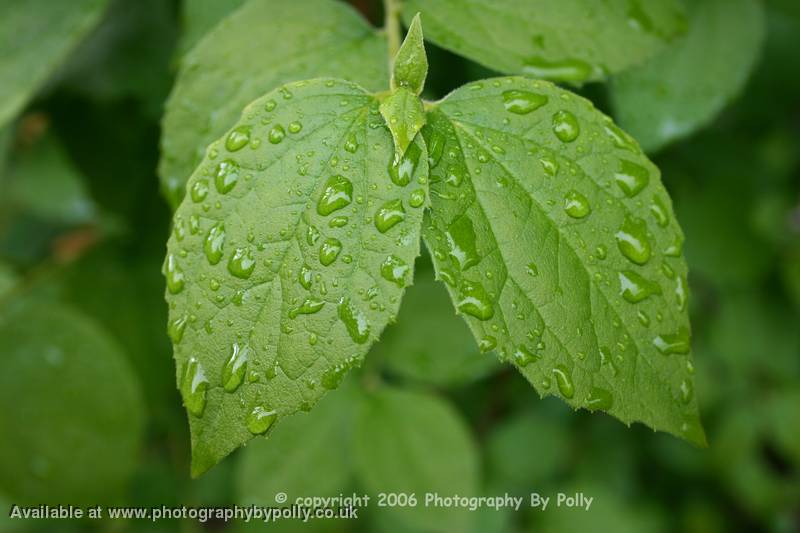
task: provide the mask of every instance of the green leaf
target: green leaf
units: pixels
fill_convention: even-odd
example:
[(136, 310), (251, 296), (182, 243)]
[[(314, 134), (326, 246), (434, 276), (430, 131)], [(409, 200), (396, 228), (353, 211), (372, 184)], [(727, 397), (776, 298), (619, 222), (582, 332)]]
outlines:
[(11, 437), (0, 440), (0, 488), (17, 502), (91, 504), (109, 502), (124, 486), (135, 467), (143, 425), (143, 404), (138, 382), (114, 341), (93, 322), (73, 310), (49, 302), (27, 303), (4, 312), (0, 324), (0, 433)]
[(222, 135), (237, 119), (242, 108), (251, 101), (285, 82), (315, 77), (332, 76), (354, 81), (371, 90), (383, 90), (388, 86), (387, 49), (385, 37), (373, 28), (350, 7), (332, 0), (308, 0), (301, 2), (291, 0), (249, 1), (218, 25), (184, 58), (163, 118), (162, 157), (159, 166), (162, 187), (173, 206), (177, 206), (183, 196), (186, 181), (202, 158), (207, 145)]
[(519, 78), (499, 78), (470, 84), (432, 106), (424, 132), (434, 160), (431, 171), (431, 224), (424, 227), (424, 239), (433, 256), (439, 278), (447, 282), (451, 297), (481, 344), (496, 348), (502, 360), (512, 362), (542, 395), (559, 395), (572, 406), (606, 411), (625, 422), (639, 421), (698, 443), (705, 442), (694, 397), (687, 310), (686, 265), (681, 255), (682, 233), (675, 219), (657, 168), (642, 154), (634, 142), (586, 100), (550, 84)]
[(0, 298), (4, 297), (12, 291), (17, 285), (19, 281), (17, 274), (11, 266), (3, 262), (0, 262)]
[(109, 7), (101, 25), (81, 42), (59, 73), (59, 83), (73, 91), (101, 101), (123, 100), (135, 97), (143, 104), (151, 117), (158, 119), (163, 111), (163, 104), (173, 83), (174, 67), (172, 56), (178, 33), (173, 6), (162, 0), (139, 0), (132, 3), (127, 0), (114, 0)]
[(182, 4), (182, 34), (179, 46), (180, 56), (186, 53), (223, 19), (244, 4), (246, 0), (185, 0)]
[(511, 490), (523, 491), (532, 487), (540, 488), (553, 481), (555, 475), (562, 471), (568, 463), (570, 448), (570, 433), (562, 421), (545, 415), (540, 411), (535, 412), (524, 412), (505, 418), (489, 435), (486, 448), (487, 458), (487, 469), (490, 473), (491, 487), (498, 491)]
[(459, 416), (450, 405), (434, 396), (399, 389), (383, 388), (367, 397), (357, 416), (354, 437), (354, 464), (359, 481), (368, 493), (397, 493), (414, 494), (418, 500), (416, 506), (385, 508), (386, 513), (393, 515), (410, 526), (426, 531), (467, 531), (472, 519), (471, 512), (455, 507), (438, 507), (426, 506), (424, 500), (426, 492), (444, 495), (475, 496), (478, 490), (478, 459), (476, 447), (472, 437)]
[(95, 206), (87, 190), (82, 177), (67, 157), (62, 147), (53, 136), (46, 136), (30, 147), (20, 150), (14, 160), (8, 173), (7, 182), (2, 187), (4, 200), (10, 202), (13, 206), (50, 221), (68, 224), (76, 224), (89, 222), (97, 215)]
[(554, 496), (545, 511), (541, 512), (541, 517), (529, 531), (533, 533), (540, 531), (551, 533), (571, 533), (577, 531), (614, 531), (620, 533), (659, 533), (669, 530), (665, 527), (667, 522), (662, 509), (648, 504), (640, 498), (624, 498), (601, 482), (590, 482), (579, 480), (566, 487), (559, 487), (560, 491), (569, 496), (579, 494), (594, 498), (588, 511), (580, 507), (573, 508), (563, 505), (557, 506)]
[(308, 409), (353, 366), (357, 365), (398, 309), (404, 287), (411, 283), (414, 260), (418, 254), (423, 208), (427, 194), (427, 153), (421, 136), (392, 173), (393, 141), (378, 111), (378, 100), (353, 83), (338, 80), (320, 79), (284, 85), (249, 104), (238, 124), (209, 148), (207, 155), (188, 183), (190, 192), (176, 212), (165, 265), (170, 326), (175, 348), (179, 385), (190, 414), (194, 476), (203, 472), (240, 445), (268, 429), (270, 420)]
[(340, 391), (323, 398), (313, 411), (307, 414), (302, 413), (289, 417), (266, 439), (259, 439), (244, 450), (238, 466), (238, 481), (239, 503), (244, 505), (272, 503), (276, 493), (283, 492), (288, 495), (287, 505), (299, 497), (314, 496), (334, 496), (340, 494), (351, 480), (351, 470), (347, 459), (349, 452), (348, 439), (352, 414), (357, 406), (356, 392), (343, 385)]
[(528, 75), (532, 77), (577, 83), (605, 78), (607, 74), (615, 73), (640, 63), (661, 49), (665, 43), (684, 31), (685, 23), (682, 8), (678, 0), (610, 0), (603, 2), (592, 0), (545, 0), (534, 2), (520, 2), (516, 0), (441, 0), (434, 2), (422, 0), (408, 0), (404, 5), (404, 18), (409, 19), (414, 13), (421, 12), (425, 20), (425, 36), (434, 43), (500, 72)]
[(425, 114), (421, 100), (409, 90), (401, 87), (395, 90), (380, 103), (380, 113), (384, 118), (392, 134), (394, 141), (396, 161), (400, 160), (417, 134), (425, 124)]
[(641, 67), (624, 73), (612, 80), (611, 99), (619, 124), (637, 138), (648, 152), (655, 151), (667, 144), (690, 134), (709, 122), (740, 92), (757, 60), (764, 36), (764, 14), (760, 3), (755, 0), (698, 0), (690, 3), (690, 31), (670, 48)]
[(463, 321), (453, 314), (451, 303), (445, 289), (433, 279), (432, 271), (420, 271), (418, 266), (413, 285), (404, 296), (396, 324), (389, 326), (379, 342), (372, 349), (369, 357), (384, 360), (390, 372), (410, 380), (441, 386), (452, 386), (466, 384), (497, 370), (498, 366), (496, 359), (489, 354), (482, 354)]
[(98, 21), (108, 0), (77, 0), (69, 2), (53, 2), (49, 0), (29, 0), (23, 3), (7, 1), (0, 3), (0, 47), (4, 51), (0, 64), (0, 117), (0, 127), (6, 123), (18, 113), (69, 52)]
[(406, 36), (394, 60), (392, 79), (392, 88), (398, 87), (405, 88), (417, 95), (421, 93), (424, 87), (428, 69), (428, 62), (424, 46), (422, 29), (419, 14), (413, 18)]

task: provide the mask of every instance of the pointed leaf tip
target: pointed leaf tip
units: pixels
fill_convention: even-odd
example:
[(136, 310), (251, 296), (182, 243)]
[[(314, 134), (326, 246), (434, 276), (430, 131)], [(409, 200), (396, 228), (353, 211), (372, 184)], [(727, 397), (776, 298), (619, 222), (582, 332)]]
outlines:
[(408, 89), (399, 87), (381, 102), (379, 109), (393, 137), (395, 150), (395, 162), (400, 160), (426, 122), (426, 118), (424, 108), (420, 99)]
[(395, 58), (392, 76), (392, 88), (404, 87), (418, 95), (423, 91), (428, 69), (428, 63), (423, 40), (423, 32), (419, 13), (416, 14), (411, 23), (407, 34)]

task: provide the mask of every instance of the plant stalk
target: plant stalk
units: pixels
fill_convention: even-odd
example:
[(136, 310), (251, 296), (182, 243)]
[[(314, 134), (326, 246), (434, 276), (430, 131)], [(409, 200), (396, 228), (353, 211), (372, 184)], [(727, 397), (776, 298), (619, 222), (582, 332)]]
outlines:
[(401, 45), (401, 30), (399, 17), (400, 13), (400, 0), (383, 0), (384, 5), (385, 19), (384, 30), (386, 34), (388, 43), (388, 57), (390, 72), (392, 70), (394, 59)]

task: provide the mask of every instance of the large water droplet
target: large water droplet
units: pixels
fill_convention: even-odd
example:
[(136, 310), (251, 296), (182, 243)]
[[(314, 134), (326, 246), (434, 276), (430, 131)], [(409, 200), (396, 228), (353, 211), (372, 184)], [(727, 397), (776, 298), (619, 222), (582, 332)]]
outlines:
[(573, 398), (575, 390), (570, 371), (563, 365), (557, 365), (552, 371), (555, 377), (559, 391), (560, 391), (561, 395), (568, 399)]
[(450, 225), (446, 234), (448, 246), (448, 254), (456, 263), (460, 270), (464, 271), (480, 262), (480, 257), (477, 251), (476, 235), (472, 220), (466, 216), (462, 216), (455, 221)]
[(680, 399), (683, 404), (689, 404), (693, 398), (694, 392), (694, 388), (691, 380), (685, 379), (681, 382), (679, 391), (680, 393)]
[(431, 129), (429, 134), (426, 140), (428, 151), (429, 165), (431, 169), (435, 168), (439, 163), (443, 154), (445, 143), (445, 138), (437, 129)]
[(254, 270), (256, 263), (251, 250), (248, 248), (237, 248), (231, 256), (227, 265), (228, 271), (235, 276), (242, 279), (248, 279)]
[(302, 287), (307, 290), (310, 290), (312, 283), (312, 279), (313, 273), (310, 267), (303, 265), (300, 270), (298, 274), (298, 280)]
[(351, 133), (345, 141), (344, 145), (344, 149), (350, 153), (355, 153), (359, 147), (355, 134)]
[(479, 350), (483, 353), (489, 352), (497, 347), (497, 341), (495, 337), (490, 335), (487, 335), (482, 338), (479, 343)]
[(553, 131), (557, 138), (563, 142), (568, 143), (575, 141), (580, 134), (580, 126), (577, 118), (570, 111), (562, 110), (555, 113), (552, 118), (552, 125)]
[(324, 266), (328, 266), (336, 260), (342, 249), (342, 245), (341, 241), (335, 238), (327, 238), (321, 245), (319, 251), (319, 257), (320, 263)]
[(627, 197), (634, 197), (640, 192), (649, 184), (650, 174), (648, 170), (644, 167), (635, 163), (625, 160), (620, 160), (619, 169), (615, 174), (615, 181), (617, 185)]
[(494, 309), (493, 304), (483, 286), (478, 282), (464, 281), (459, 292), (459, 296), (458, 309), (463, 312), (480, 320), (485, 321), (491, 319), (494, 315)]
[(678, 276), (676, 284), (675, 291), (676, 302), (680, 311), (684, 311), (686, 307), (688, 291), (687, 282), (686, 276)]
[(390, 254), (382, 263), (380, 269), (381, 276), (386, 280), (397, 285), (399, 287), (405, 286), (406, 281), (406, 277), (411, 268), (409, 266), (405, 261), (398, 257)]
[(374, 216), (374, 223), (379, 232), (384, 233), (405, 219), (406, 214), (401, 199), (397, 199), (395, 200), (387, 201), (377, 210)]
[(168, 327), (168, 334), (173, 343), (176, 344), (180, 343), (182, 339), (188, 319), (188, 315), (183, 315), (176, 318), (169, 322)]
[(559, 168), (559, 163), (554, 157), (547, 155), (540, 157), (539, 161), (546, 175), (550, 177), (554, 177), (557, 175)]
[(277, 419), (277, 412), (266, 407), (262, 406), (255, 406), (248, 415), (246, 422), (246, 426), (251, 433), (255, 435), (260, 435), (267, 432)]
[(575, 190), (570, 190), (565, 196), (564, 210), (570, 217), (578, 219), (588, 216), (591, 212), (591, 207), (587, 198), (582, 194)]
[(234, 160), (227, 159), (218, 163), (215, 174), (215, 184), (219, 193), (225, 194), (231, 191), (239, 181), (240, 167)]
[(182, 373), (180, 384), (180, 390), (183, 400), (184, 405), (189, 412), (195, 416), (202, 416), (206, 403), (206, 391), (208, 387), (208, 382), (203, 367), (195, 357), (192, 357), (184, 363)]
[(616, 148), (628, 151), (637, 154), (641, 152), (635, 140), (616, 125), (609, 119), (604, 128), (604, 130)]
[(334, 175), (329, 178), (326, 183), (322, 195), (317, 204), (317, 212), (324, 217), (349, 205), (352, 201), (353, 191), (353, 185), (351, 181), (345, 177), (340, 175)]
[(308, 225), (306, 232), (306, 241), (309, 246), (313, 246), (317, 242), (321, 235), (318, 229), (312, 225)]
[(207, 180), (201, 178), (194, 182), (191, 188), (190, 194), (193, 201), (196, 203), (202, 202), (207, 196), (209, 191), (209, 185)]
[(289, 311), (288, 316), (293, 319), (302, 314), (314, 314), (320, 311), (325, 304), (325, 301), (314, 298), (306, 298), (301, 305)]
[(658, 196), (654, 196), (652, 202), (650, 206), (650, 211), (657, 224), (661, 227), (666, 227), (669, 221), (669, 217), (668, 210), (662, 199)]
[(671, 334), (662, 334), (653, 339), (654, 346), (664, 355), (675, 354), (688, 354), (690, 350), (690, 339), (688, 330), (684, 329), (679, 330), (679, 332)]
[(424, 205), (426, 197), (425, 191), (422, 189), (416, 189), (410, 194), (409, 201), (409, 205), (414, 208), (418, 208)]
[(222, 369), (222, 382), (224, 390), (228, 392), (233, 392), (242, 384), (246, 371), (251, 349), (247, 344), (241, 346), (236, 342), (231, 345), (231, 352)]
[(419, 162), (421, 155), (421, 150), (416, 143), (412, 143), (407, 149), (404, 155), (396, 161), (393, 159), (389, 166), (389, 173), (391, 181), (398, 186), (406, 186), (411, 180)]
[(515, 364), (520, 367), (524, 367), (540, 358), (540, 356), (534, 352), (524, 345), (519, 345), (515, 350), (512, 356), (512, 359)]
[(586, 408), (591, 411), (602, 410), (609, 410), (613, 405), (613, 397), (610, 391), (599, 387), (593, 387), (590, 392), (590, 394), (586, 401)]
[(462, 184), (466, 171), (462, 164), (450, 164), (447, 168), (447, 170), (445, 178), (445, 182), (455, 187), (458, 187)]
[(284, 128), (279, 124), (272, 127), (268, 134), (268, 139), (271, 144), (278, 144), (282, 142), (286, 135)]
[(547, 104), (548, 100), (547, 96), (528, 91), (518, 90), (510, 90), (502, 93), (503, 100), (505, 109), (512, 113), (522, 115), (528, 114), (538, 109)]
[(177, 294), (182, 291), (185, 283), (185, 277), (182, 269), (178, 264), (174, 254), (169, 254), (166, 263), (166, 274), (167, 288), (171, 294)]
[(650, 258), (651, 254), (651, 248), (647, 236), (647, 229), (646, 224), (643, 220), (627, 216), (625, 219), (621, 228), (615, 235), (619, 249), (624, 256), (635, 264), (642, 265), (646, 264)]
[(225, 145), (228, 151), (233, 152), (237, 151), (245, 147), (250, 142), (251, 127), (247, 125), (242, 125), (232, 130), (228, 135)]
[(642, 301), (654, 294), (661, 294), (661, 289), (658, 284), (647, 279), (634, 271), (628, 270), (619, 273), (620, 293), (626, 301), (633, 303), (637, 303)]
[(523, 72), (534, 78), (571, 82), (581, 82), (587, 80), (596, 70), (590, 64), (578, 59), (568, 59), (557, 61), (550, 61), (541, 57), (532, 57), (524, 61)]
[(346, 297), (342, 297), (338, 306), (338, 315), (353, 341), (359, 344), (364, 344), (369, 339), (370, 327), (368, 322), (366, 316), (351, 303), (350, 299)]
[(204, 252), (210, 264), (214, 265), (218, 263), (223, 256), (224, 251), (223, 251), (226, 233), (225, 235), (224, 223), (220, 222), (219, 223), (209, 229), (209, 230), (204, 241)]

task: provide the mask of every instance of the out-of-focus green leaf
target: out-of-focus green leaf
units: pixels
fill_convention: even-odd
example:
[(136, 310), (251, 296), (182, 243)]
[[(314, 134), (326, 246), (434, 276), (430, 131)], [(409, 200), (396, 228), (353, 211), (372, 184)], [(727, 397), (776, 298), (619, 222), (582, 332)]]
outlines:
[[(797, 330), (797, 325), (800, 318), (797, 314), (777, 301), (768, 299), (756, 292), (736, 293), (730, 291), (720, 302), (718, 315), (708, 328), (712, 350), (715, 356), (725, 361), (730, 368), (741, 373), (745, 373), (745, 380), (751, 381), (766, 377), (779, 381), (796, 380), (800, 374), (800, 335)], [(764, 356), (765, 350), (769, 352), (769, 357)]]
[(2, 187), (6, 180), (6, 163), (13, 139), (14, 130), (13, 126), (0, 126), (0, 187)]
[(404, 288), (412, 282), (414, 260), (418, 256), (424, 204), (427, 194), (428, 157), (421, 135), (392, 172), (394, 149), (391, 136), (378, 111), (378, 100), (350, 81), (319, 79), (285, 85), (252, 102), (228, 134), (210, 146), (205, 159), (189, 180), (189, 193), (176, 212), (165, 265), (171, 334), (175, 348), (179, 386), (190, 415), (193, 449), (193, 473), (198, 475), (256, 435), (268, 431), (272, 421), (312, 407), (326, 390), (335, 388), (350, 368), (357, 365), (398, 310)]
[(356, 419), (353, 450), (356, 473), (362, 486), (369, 494), (394, 493), (416, 494), (416, 506), (388, 507), (384, 510), (410, 526), (427, 531), (466, 531), (473, 520), (469, 512), (457, 507), (425, 506), (425, 494), (475, 496), (478, 491), (478, 457), (476, 447), (472, 437), (459, 416), (448, 403), (434, 396), (408, 390), (382, 388), (366, 397)]
[(489, 473), (489, 486), (498, 493), (505, 491), (516, 491), (523, 493), (548, 486), (567, 463), (570, 451), (570, 436), (562, 422), (543, 415), (539, 412), (523, 412), (514, 416), (509, 416), (496, 427), (489, 436), (486, 446), (487, 462), (487, 469)]
[(790, 248), (782, 259), (781, 264), (781, 275), (783, 283), (789, 296), (793, 301), (798, 309), (800, 309), (800, 243)]
[(66, 155), (62, 147), (53, 136), (46, 136), (30, 147), (19, 151), (13, 161), (5, 183), (1, 186), (3, 199), (16, 208), (24, 210), (44, 219), (63, 224), (79, 224), (91, 221), (98, 214), (83, 181), (83, 178)]
[(4, 263), (0, 262), (0, 298), (4, 297), (8, 293), (18, 284), (18, 276), (12, 267)]
[(11, 437), (0, 440), (0, 489), (19, 502), (96, 504), (111, 501), (124, 486), (135, 467), (143, 423), (142, 400), (138, 382), (114, 341), (93, 322), (67, 307), (41, 302), (20, 305), (2, 314), (0, 326), (0, 434)]
[(242, 452), (238, 466), (237, 481), (238, 499), (241, 505), (275, 505), (275, 494), (282, 492), (288, 495), (287, 506), (300, 497), (333, 496), (342, 493), (351, 481), (351, 475), (349, 439), (351, 428), (351, 418), (358, 403), (356, 392), (344, 385), (339, 392), (324, 397), (312, 412), (297, 414), (288, 418), (266, 439), (259, 439), (246, 447)]
[(164, 330), (167, 312), (163, 299), (164, 282), (159, 270), (162, 258), (148, 250), (132, 250), (109, 244), (90, 251), (65, 268), (53, 279), (59, 299), (86, 314), (104, 326), (117, 340), (138, 375), (153, 422), (160, 423), (164, 429), (173, 422), (175, 394), (170, 342)]
[(175, 208), (184, 194), (186, 181), (202, 158), (207, 146), (231, 127), (246, 104), (283, 83), (303, 79), (330, 76), (354, 81), (371, 90), (384, 90), (389, 84), (386, 40), (350, 7), (332, 0), (251, 0), (216, 26), (184, 59), (163, 118), (162, 157), (159, 167), (163, 190)]
[(455, 304), (482, 347), (496, 350), (502, 360), (513, 363), (541, 395), (557, 395), (574, 407), (605, 411), (627, 423), (638, 421), (697, 443), (705, 442), (693, 390), (687, 307), (686, 265), (681, 252), (683, 236), (656, 168), (630, 138), (586, 100), (550, 84), (521, 78), (499, 78), (466, 85), (432, 107), (423, 133), (432, 155), (441, 154), (431, 171), (431, 223), (422, 231), (439, 277), (445, 281)]
[(621, 126), (636, 138), (647, 152), (655, 151), (672, 141), (687, 136), (713, 119), (733, 97), (740, 92), (756, 62), (764, 35), (764, 16), (760, 2), (756, 0), (695, 0), (690, 3), (690, 29), (685, 37), (641, 67), (630, 70), (613, 79), (611, 97), (616, 117)]
[(558, 507), (556, 498), (558, 494), (545, 494), (552, 497), (546, 511), (538, 510), (532, 522), (531, 532), (547, 531), (549, 533), (573, 533), (577, 531), (595, 531), (599, 532), (612, 531), (616, 533), (662, 533), (667, 531), (665, 518), (656, 507), (645, 502), (625, 498), (597, 483), (573, 482), (568, 489), (563, 487), (558, 491), (568, 497), (577, 498), (581, 495), (594, 498), (588, 511), (578, 507), (569, 507), (564, 502)]
[(784, 454), (793, 464), (795, 476), (800, 478), (800, 432), (796, 430), (800, 425), (800, 390), (797, 386), (797, 381), (795, 378), (794, 388), (777, 392), (769, 401), (769, 436), (773, 439), (774, 445), (778, 447), (778, 451)]
[(179, 45), (179, 52), (181, 56), (186, 53), (208, 33), (213, 27), (243, 4), (246, 0), (184, 0), (182, 4), (182, 34)]
[(753, 177), (758, 171), (752, 164), (746, 144), (726, 137), (725, 132), (714, 132), (709, 135), (699, 136), (694, 143), (679, 146), (659, 160), (670, 184), (677, 216), (687, 236), (685, 250), (692, 274), (717, 287), (741, 286), (764, 278), (774, 258), (774, 249), (757, 234), (753, 219), (754, 205), (762, 193)]
[(497, 369), (499, 365), (491, 355), (481, 354), (465, 323), (453, 314), (452, 307), (445, 289), (433, 279), (432, 271), (418, 271), (413, 284), (404, 296), (396, 324), (388, 327), (381, 339), (370, 353), (369, 358), (384, 359), (390, 371), (408, 379), (442, 386), (459, 385), (468, 383)]
[(615, 73), (639, 63), (657, 52), (670, 40), (684, 31), (685, 21), (681, 4), (675, 0), (610, 0), (600, 3), (594, 0), (542, 0), (534, 2), (521, 2), (514, 0), (495, 0), (488, 2), (477, 0), (408, 0), (404, 5), (404, 17), (408, 22), (419, 11), (422, 15), (426, 38), (437, 44), (501, 72), (528, 75), (534, 78), (580, 83), (585, 81), (600, 80), (610, 73)]
[(767, 0), (767, 4), (779, 10), (784, 13), (794, 16), (800, 19), (800, 4), (794, 0)]
[(0, 48), (3, 52), (0, 64), (0, 127), (20, 111), (32, 96), (65, 57), (95, 24), (103, 13), (108, 0), (75, 0), (67, 2), (54, 2), (50, 0), (28, 0), (21, 2), (7, 0), (0, 3)]
[(765, 517), (773, 516), (780, 509), (785, 509), (800, 499), (800, 484), (797, 483), (796, 476), (787, 476), (785, 472), (776, 471), (775, 465), (770, 463), (765, 452), (768, 442), (764, 438), (768, 431), (769, 417), (768, 404), (740, 403), (730, 405), (722, 421), (711, 436), (712, 449), (712, 459), (717, 468), (725, 490), (739, 502), (748, 512)]
[(103, 21), (81, 44), (71, 56), (64, 69), (62, 82), (73, 91), (101, 100), (120, 99), (128, 97), (137, 98), (147, 110), (150, 116), (159, 117), (172, 81), (171, 55), (178, 35), (172, 3), (161, 0), (113, 0)]

